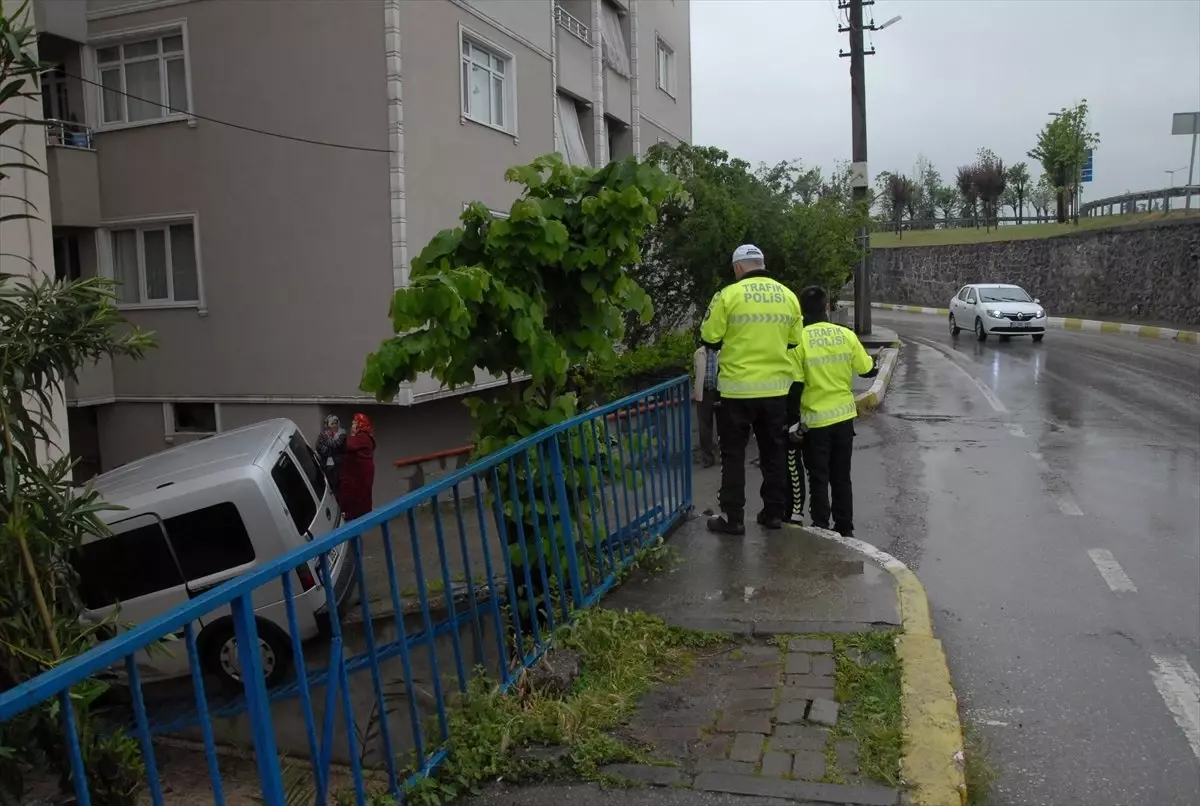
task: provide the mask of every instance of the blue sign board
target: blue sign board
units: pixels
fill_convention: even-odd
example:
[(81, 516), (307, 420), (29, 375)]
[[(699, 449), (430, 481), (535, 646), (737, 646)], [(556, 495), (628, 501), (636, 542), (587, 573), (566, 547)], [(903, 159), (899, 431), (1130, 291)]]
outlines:
[(1093, 149), (1087, 149), (1084, 163), (1081, 170), (1081, 182), (1091, 182), (1093, 179)]

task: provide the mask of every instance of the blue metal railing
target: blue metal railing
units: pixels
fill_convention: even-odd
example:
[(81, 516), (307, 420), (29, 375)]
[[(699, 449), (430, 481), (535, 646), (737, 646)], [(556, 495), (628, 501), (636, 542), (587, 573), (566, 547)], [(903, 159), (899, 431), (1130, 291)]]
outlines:
[[(465, 692), (472, 674), (486, 673), (505, 688), (541, 656), (555, 628), (605, 595), (642, 548), (671, 529), (692, 505), (690, 386), (685, 376), (587, 412), (494, 453), (286, 555), (277, 558), (0, 695), (0, 724), (49, 701), (57, 701), (77, 804), (90, 806), (85, 760), (71, 699), (72, 688), (92, 677), (124, 669), (130, 702), (112, 722), (138, 739), (146, 767), (145, 786), (154, 805), (163, 803), (163, 782), (156, 758), (156, 736), (172, 732), (200, 740), (215, 804), (225, 803), (216, 747), (220, 741), (252, 742), (263, 803), (284, 805), (284, 758), (305, 756), (317, 802), (327, 802), (334, 792), (333, 762), (350, 766), (340, 781), (363, 805), (368, 789), (366, 767), (378, 771), (370, 777), (400, 799), (407, 784), (430, 773), (446, 756), (452, 693)], [(259, 652), (237, 652), (242, 690), (233, 698), (210, 695), (203, 652), (205, 632), (218, 612), (232, 621), (238, 647), (259, 646), (259, 637), (281, 629), (265, 619), (262, 593), (281, 582), (294, 679), (268, 689)], [(186, 682), (142, 683), (144, 651), (180, 634), (190, 670)], [(316, 561), (329, 618), (327, 639), (302, 644), (300, 595), (316, 584), (303, 576)], [(350, 601), (339, 602), (331, 550), (357, 578), (357, 619), (347, 618)], [(352, 687), (351, 678), (368, 670), (369, 681)]]

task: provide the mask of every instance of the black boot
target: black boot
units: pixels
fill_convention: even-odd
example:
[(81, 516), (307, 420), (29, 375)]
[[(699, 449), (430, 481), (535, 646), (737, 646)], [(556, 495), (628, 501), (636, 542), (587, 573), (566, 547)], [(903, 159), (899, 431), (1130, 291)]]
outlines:
[(719, 534), (736, 535), (745, 535), (745, 529), (744, 524), (741, 519), (733, 519), (726, 515), (716, 517), (710, 517), (707, 522), (707, 527), (709, 531)]
[(774, 514), (769, 514), (764, 510), (758, 514), (757, 519), (758, 523), (768, 529), (776, 530), (782, 528), (782, 519)]
[(854, 530), (852, 525), (835, 524), (834, 531), (843, 537), (854, 538)]

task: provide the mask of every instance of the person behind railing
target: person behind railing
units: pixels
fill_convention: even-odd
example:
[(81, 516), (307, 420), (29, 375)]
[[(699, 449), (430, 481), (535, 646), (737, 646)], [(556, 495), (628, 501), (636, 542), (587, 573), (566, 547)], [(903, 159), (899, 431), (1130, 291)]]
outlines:
[(340, 483), (340, 473), (346, 447), (347, 435), (340, 425), (340, 420), (336, 415), (330, 414), (324, 419), (323, 428), (317, 439), (315, 449), (335, 497), (341, 506)]
[(347, 522), (372, 512), (373, 507), (373, 490), (375, 471), (374, 454), (376, 443), (373, 428), (367, 416), (357, 412), (353, 417), (350, 434), (346, 441), (340, 476), (341, 506)]
[(780, 529), (786, 508), (787, 482), (784, 467), (786, 448), (787, 398), (793, 374), (788, 351), (798, 343), (803, 326), (799, 303), (793, 292), (767, 274), (762, 250), (748, 244), (737, 247), (732, 257), (735, 281), (714, 295), (701, 326), (701, 341), (709, 350), (721, 350), (718, 389), (721, 401), (718, 424), (722, 463), (722, 482), (718, 497), (722, 516), (710, 518), (706, 526), (713, 532), (736, 535), (744, 534), (746, 448), (752, 430), (756, 437), (760, 456), (762, 509), (757, 516), (758, 523), (772, 529)]
[(694, 354), (693, 362), (694, 380), (692, 388), (692, 398), (695, 403), (702, 467), (709, 468), (715, 464), (714, 436), (714, 425), (720, 396), (718, 390), (719, 353), (702, 345)]
[[(799, 298), (805, 324), (798, 346), (790, 352), (793, 371), (793, 383), (788, 395), (788, 433), (793, 444), (802, 445), (804, 465), (808, 472), (812, 526), (828, 530), (832, 513), (834, 530), (846, 537), (854, 536), (851, 464), (857, 407), (852, 387), (854, 374), (870, 379), (878, 373), (878, 361), (868, 354), (853, 331), (828, 321), (828, 296), (824, 289), (813, 286), (803, 289)], [(803, 491), (793, 487), (791, 499), (803, 501)]]

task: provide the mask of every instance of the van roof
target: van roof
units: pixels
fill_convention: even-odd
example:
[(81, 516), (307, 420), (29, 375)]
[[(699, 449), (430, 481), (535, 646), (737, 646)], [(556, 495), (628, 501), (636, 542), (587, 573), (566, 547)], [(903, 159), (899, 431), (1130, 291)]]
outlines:
[(114, 503), (129, 502), (132, 498), (155, 491), (168, 483), (181, 483), (256, 463), (262, 455), (281, 435), (299, 429), (290, 419), (278, 418), (257, 423), (168, 449), (121, 466), (93, 478), (90, 483), (103, 499)]

